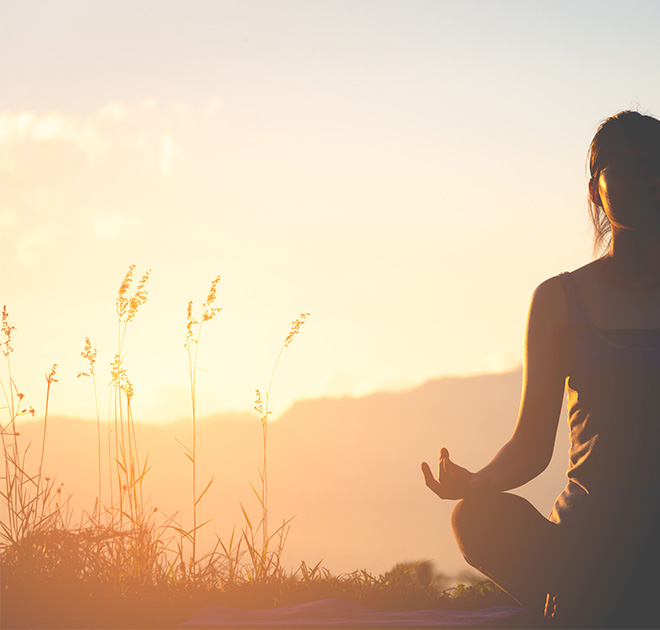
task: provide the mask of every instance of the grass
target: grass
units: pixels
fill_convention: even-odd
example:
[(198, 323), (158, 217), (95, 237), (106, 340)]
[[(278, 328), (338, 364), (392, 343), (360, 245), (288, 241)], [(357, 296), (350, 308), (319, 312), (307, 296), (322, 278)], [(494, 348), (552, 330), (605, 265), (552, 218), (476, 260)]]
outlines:
[[(22, 417), (36, 415), (14, 380), (11, 364), (13, 328), (5, 305), (2, 312), (2, 350), (6, 375), (0, 380), (5, 400), (5, 419), (0, 421), (2, 448), (0, 498), (0, 581), (1, 627), (176, 627), (202, 605), (209, 604), (256, 608), (288, 605), (323, 598), (341, 598), (384, 609), (471, 608), (512, 602), (489, 581), (448, 588), (447, 576), (435, 573), (430, 563), (401, 564), (379, 577), (364, 570), (335, 576), (319, 564), (287, 570), (281, 562), (292, 519), (269, 525), (267, 434), (271, 390), (281, 357), (305, 323), (308, 312), (295, 319), (279, 351), (266, 389), (256, 391), (255, 405), (262, 427), (262, 458), (258, 485), (250, 484), (258, 506), (256, 517), (241, 503), (244, 521), (225, 541), (218, 536), (213, 549), (199, 551), (197, 531), (210, 523), (199, 521), (199, 508), (214, 479), (210, 478), (199, 492), (197, 474), (196, 427), (196, 391), (197, 355), (203, 326), (222, 310), (215, 305), (219, 277), (215, 278), (199, 315), (195, 315), (193, 301), (188, 304), (185, 342), (190, 378), (191, 414), (190, 446), (182, 445), (191, 465), (189, 514), (186, 523), (153, 510), (142, 486), (149, 473), (148, 456), (142, 457), (136, 435), (132, 409), (133, 387), (123, 364), (128, 327), (146, 300), (149, 270), (134, 284), (131, 265), (117, 293), (117, 351), (111, 364), (107, 421), (107, 453), (102, 453), (102, 430), (96, 384), (96, 351), (87, 337), (81, 354), (89, 367), (78, 375), (92, 379), (97, 423), (97, 459), (98, 495), (91, 509), (75, 515), (54, 479), (46, 476), (42, 469), (47, 445), (50, 390), (57, 382), (55, 364), (47, 375), (39, 463), (31, 469), (28, 444), (21, 443), (20, 424)], [(105, 488), (102, 467), (107, 467)]]

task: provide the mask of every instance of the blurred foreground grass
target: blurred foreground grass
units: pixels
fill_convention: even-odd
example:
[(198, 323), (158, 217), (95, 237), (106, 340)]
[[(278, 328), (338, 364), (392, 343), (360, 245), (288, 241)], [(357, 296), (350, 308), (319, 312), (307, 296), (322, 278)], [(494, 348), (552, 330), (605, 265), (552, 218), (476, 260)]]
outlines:
[(341, 599), (384, 610), (417, 610), (433, 608), (469, 610), (499, 605), (516, 605), (509, 597), (489, 581), (484, 581), (447, 587), (447, 576), (434, 573), (430, 563), (402, 564), (377, 577), (364, 570), (336, 576), (318, 566), (311, 569), (303, 563), (297, 570), (271, 581), (253, 582), (236, 578), (230, 581), (226, 573), (207, 571), (205, 575), (189, 580), (174, 580), (169, 576), (156, 572), (143, 582), (124, 583), (122, 587), (111, 581), (98, 565), (98, 533), (53, 530), (26, 540), (19, 546), (4, 550), (2, 556), (2, 628), (174, 628), (188, 619), (203, 605), (216, 605), (243, 608), (265, 608), (286, 606), (328, 598)]

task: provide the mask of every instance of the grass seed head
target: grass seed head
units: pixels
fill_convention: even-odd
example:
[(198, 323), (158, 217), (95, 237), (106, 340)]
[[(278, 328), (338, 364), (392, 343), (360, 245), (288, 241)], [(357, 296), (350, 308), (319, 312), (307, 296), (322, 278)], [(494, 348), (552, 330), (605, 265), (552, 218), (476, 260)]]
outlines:
[(135, 293), (130, 298), (126, 295), (132, 282), (135, 266), (133, 263), (129, 268), (120, 286), (116, 301), (116, 309), (120, 320), (126, 323), (130, 322), (136, 314), (140, 306), (146, 302), (147, 297), (146, 284), (149, 278), (150, 270), (147, 270), (138, 283)]
[(109, 386), (118, 388), (124, 392), (129, 403), (134, 394), (133, 386), (128, 377), (126, 371), (122, 366), (122, 361), (119, 354), (116, 354), (111, 364), (111, 381), (109, 382)]
[(83, 376), (94, 376), (95, 372), (94, 366), (96, 361), (97, 351), (96, 349), (92, 347), (89, 337), (85, 337), (85, 345), (83, 351), (80, 353), (82, 358), (86, 359), (89, 363), (89, 367), (88, 371), (81, 372), (76, 376), (79, 378)]
[(128, 300), (125, 295), (131, 285), (133, 272), (135, 268), (135, 264), (129, 266), (129, 268), (120, 286), (116, 301), (116, 307), (117, 313), (120, 319), (123, 319), (128, 305)]
[(288, 347), (290, 345), (294, 338), (300, 331), (301, 326), (305, 323), (306, 318), (311, 314), (309, 313), (302, 313), (297, 319), (292, 322), (292, 325), (288, 335), (285, 340), (284, 347)]
[(192, 343), (196, 341), (194, 338), (193, 327), (197, 325), (198, 323), (193, 314), (193, 302), (189, 300), (187, 308), (187, 320), (186, 329), (187, 329), (185, 346), (188, 346)]
[(130, 321), (135, 315), (139, 307), (146, 302), (147, 296), (147, 292), (145, 288), (147, 282), (149, 278), (150, 270), (149, 268), (139, 281), (135, 294), (130, 298), (129, 305), (129, 309), (126, 321)]
[(8, 318), (8, 314), (6, 305), (4, 304), (2, 314), (2, 332), (4, 336), (5, 340), (0, 344), (2, 347), (2, 353), (7, 357), (12, 351), (13, 353), (13, 348), (10, 344), (12, 331), (16, 330), (14, 326), (9, 325)]
[[(221, 278), (219, 275), (212, 281), (209, 292), (206, 299), (202, 305), (202, 312), (201, 323), (208, 321), (214, 318), (216, 314), (222, 310), (220, 307), (214, 307), (213, 305), (216, 299), (217, 286)], [(193, 313), (193, 302), (189, 300), (187, 308), (186, 341), (184, 346), (189, 348), (191, 344), (198, 342), (195, 338), (193, 328), (201, 324), (195, 317)]]
[(109, 386), (120, 387), (122, 382), (122, 378), (125, 374), (125, 370), (121, 366), (122, 361), (119, 354), (116, 354), (111, 364), (111, 380)]
[(216, 295), (217, 285), (222, 277), (218, 275), (212, 282), (207, 298), (203, 305), (203, 312), (202, 321), (209, 321), (222, 309), (218, 307), (212, 307), (212, 305), (216, 299)]
[(130, 402), (134, 394), (134, 390), (132, 384), (124, 372), (124, 381), (121, 387), (125, 393), (127, 400)]
[(56, 370), (58, 364), (54, 363), (52, 367), (50, 373), (46, 374), (46, 380), (48, 384), (55, 382), (57, 382), (57, 378), (55, 378)]
[(254, 405), (254, 410), (261, 416), (263, 416), (263, 402), (260, 390), (258, 388), (256, 391), (256, 399)]

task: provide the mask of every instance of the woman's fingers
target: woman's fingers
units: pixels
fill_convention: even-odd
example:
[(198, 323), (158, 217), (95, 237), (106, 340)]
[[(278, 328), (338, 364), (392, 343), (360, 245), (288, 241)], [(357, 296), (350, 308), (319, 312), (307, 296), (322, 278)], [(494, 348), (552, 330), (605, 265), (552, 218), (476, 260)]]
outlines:
[(449, 453), (447, 448), (443, 447), (440, 452), (439, 460), (438, 473), (438, 478), (441, 482), (444, 476), (447, 471), (447, 461), (449, 461)]
[(431, 470), (429, 466), (426, 462), (423, 462), (421, 466), (427, 486), (429, 486), (429, 482), (436, 482), (436, 481)]
[(441, 486), (439, 482), (435, 478), (433, 474), (429, 465), (424, 461), (421, 466), (427, 487), (440, 496), (440, 490)]
[(422, 463), (422, 469), (427, 487), (441, 498), (446, 499), (456, 499), (463, 498), (469, 490), (469, 481), (472, 476), (470, 472), (450, 460), (448, 451), (445, 447), (441, 449), (438, 470), (438, 477), (435, 478), (430, 467), (426, 462)]
[(427, 487), (438, 496), (443, 499), (458, 498), (454, 497), (450, 487), (448, 487), (447, 483), (443, 483), (442, 480), (437, 480), (434, 476), (429, 465), (425, 461), (422, 465), (422, 469)]
[(442, 499), (453, 499), (460, 498), (460, 496), (456, 494), (456, 490), (453, 486), (455, 481), (449, 477), (445, 473), (443, 481), (442, 475), (439, 480), (435, 478), (429, 465), (425, 462), (421, 466), (424, 475), (426, 486)]

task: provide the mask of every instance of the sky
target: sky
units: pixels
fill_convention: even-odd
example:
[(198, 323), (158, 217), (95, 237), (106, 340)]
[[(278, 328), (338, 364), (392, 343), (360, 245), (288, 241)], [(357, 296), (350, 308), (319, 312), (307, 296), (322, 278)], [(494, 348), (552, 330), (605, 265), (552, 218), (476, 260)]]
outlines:
[[(585, 156), (592, 135), (603, 118), (628, 107), (660, 116), (659, 44), (660, 3), (480, 1), (127, 0), (0, 0), (0, 306), (6, 305), (12, 330), (11, 377), (39, 416), (45, 408), (46, 374), (58, 363), (49, 403), (51, 414), (94, 417), (93, 389), (88, 379), (76, 377), (87, 365), (80, 355), (87, 336), (97, 351), (96, 375), (101, 409), (108, 401), (109, 365), (117, 351), (116, 291), (131, 264), (137, 279), (150, 268), (147, 299), (127, 328), (121, 359), (134, 388), (133, 410), (136, 420), (163, 422), (187, 416), (191, 410), (188, 359), (185, 348), (187, 302), (198, 312), (217, 275), (217, 317), (204, 323), (198, 347), (197, 414), (251, 410), (257, 388), (265, 390), (291, 322), (303, 312), (311, 315), (279, 361), (269, 397), (274, 419), (296, 400), (407, 388), (439, 376), (504, 371), (521, 364), (526, 313), (533, 289), (547, 277), (581, 266), (593, 258), (586, 202)], [(10, 379), (4, 366), (0, 374), (6, 389)]]

